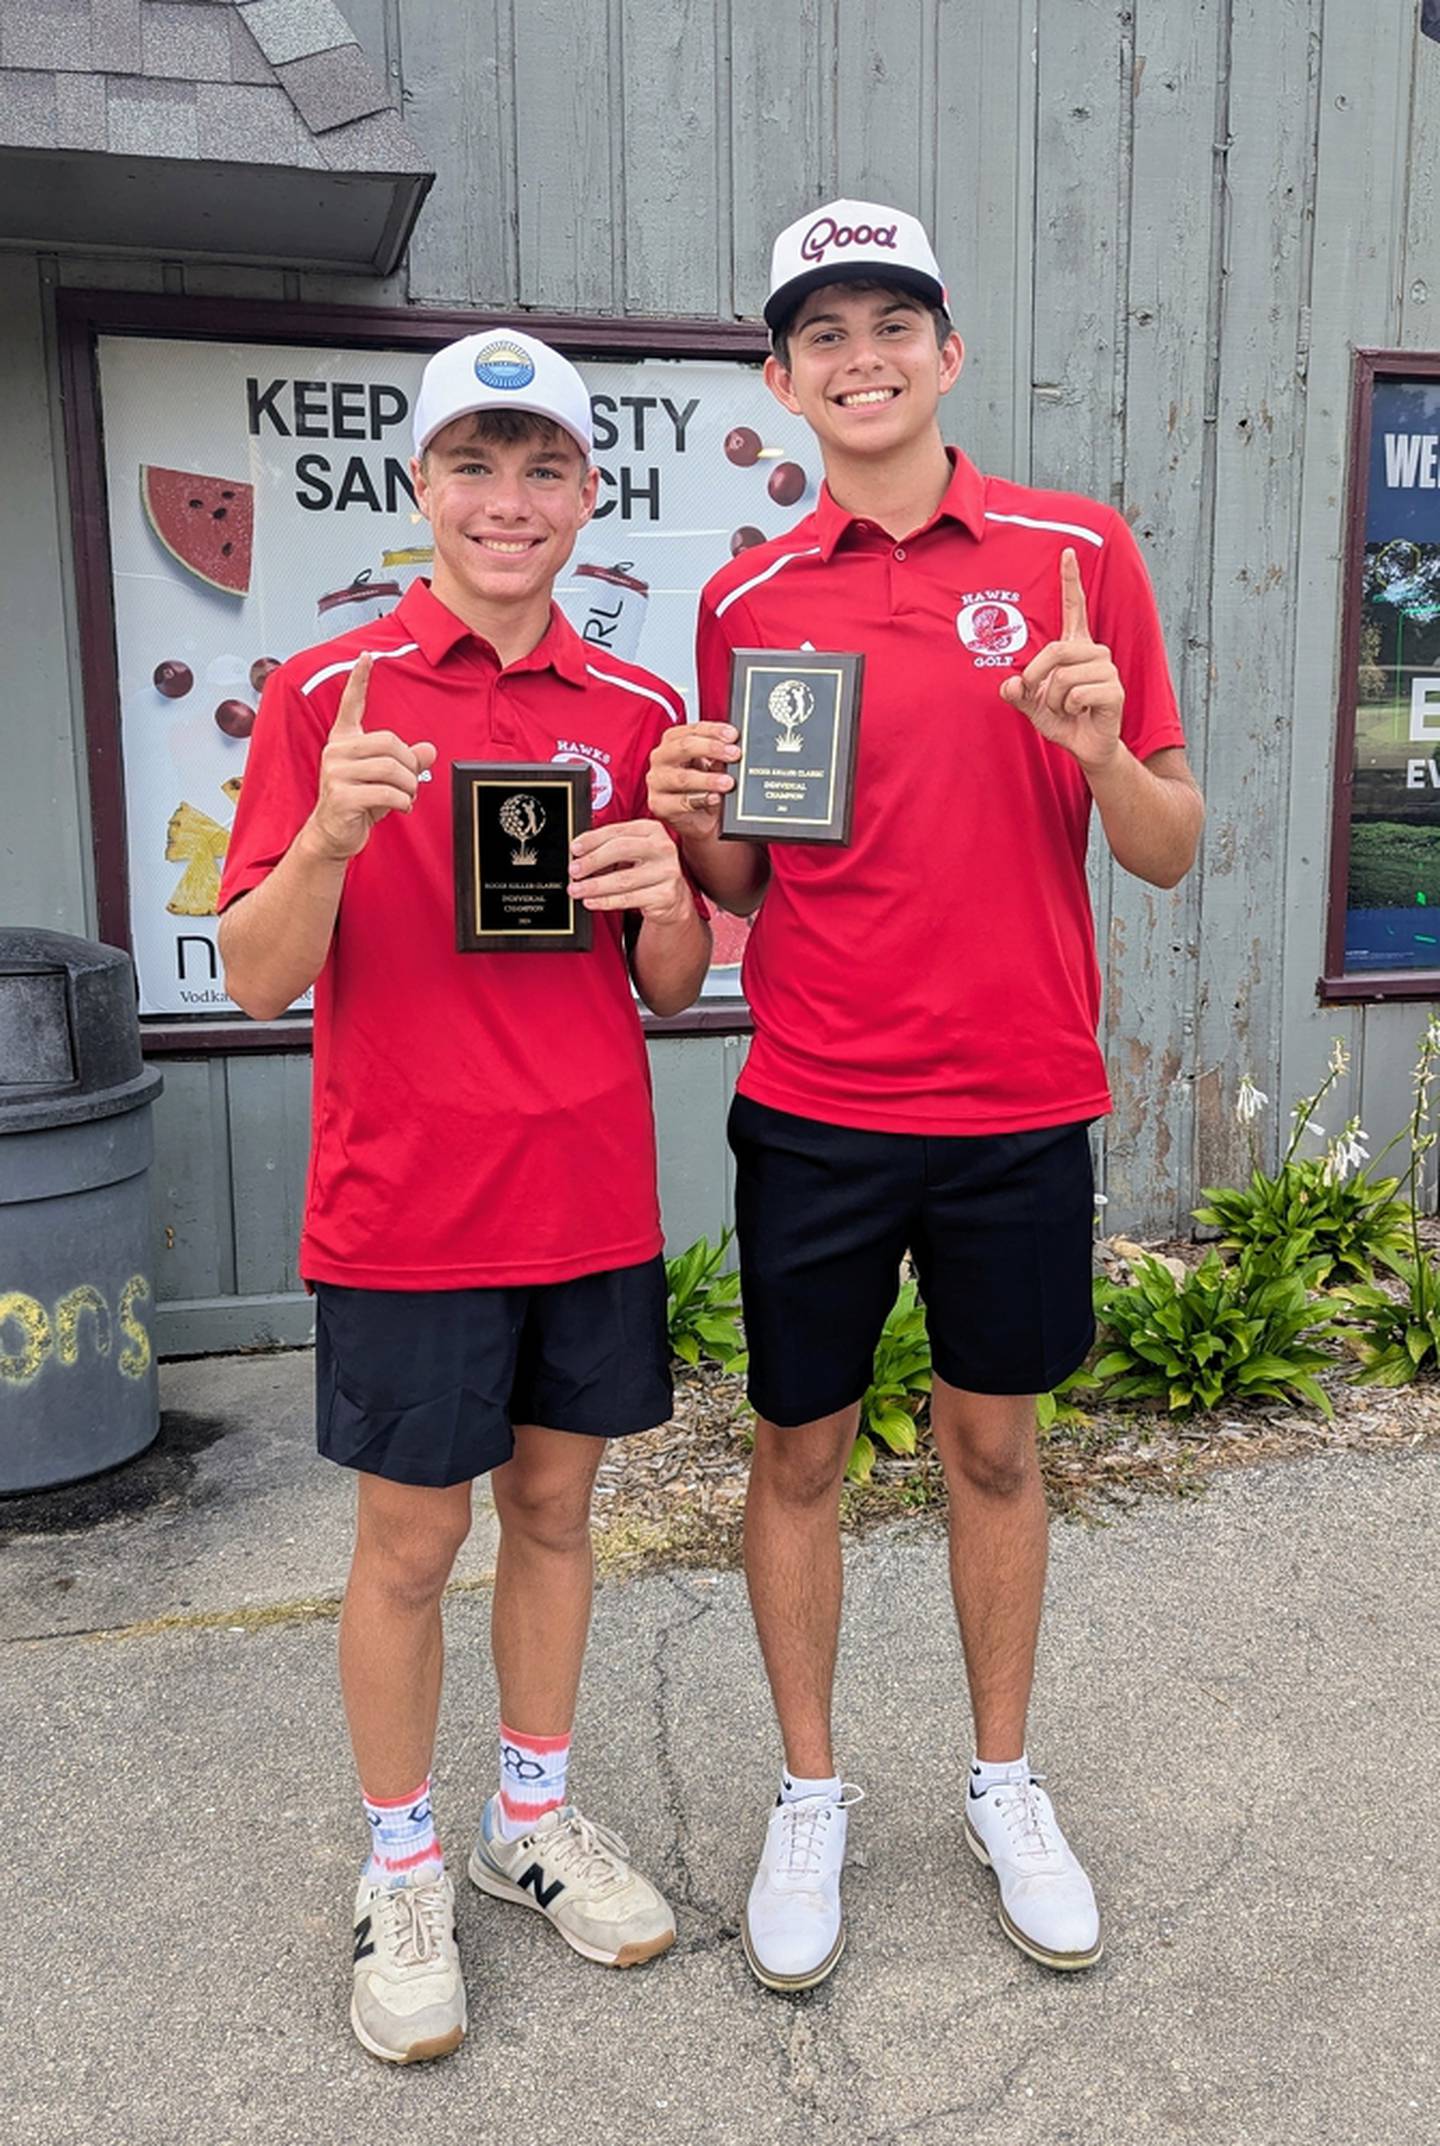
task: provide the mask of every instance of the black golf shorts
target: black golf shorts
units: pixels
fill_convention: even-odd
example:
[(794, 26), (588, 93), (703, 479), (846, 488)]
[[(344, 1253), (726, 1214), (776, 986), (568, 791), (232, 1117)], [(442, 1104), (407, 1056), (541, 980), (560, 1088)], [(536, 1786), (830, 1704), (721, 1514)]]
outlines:
[(673, 1412), (663, 1258), (642, 1264), (546, 1285), (430, 1291), (383, 1291), (316, 1282), (317, 1443), (321, 1453), (341, 1464), (397, 1482), (444, 1488), (483, 1475), (511, 1458), (517, 1422), (611, 1438), (663, 1425)]
[(936, 1374), (958, 1388), (990, 1395), (1047, 1392), (1083, 1362), (1094, 1336), (1091, 1288), (1094, 1190), (1087, 1122), (999, 1135), (929, 1137), (843, 1128), (781, 1112), (737, 1095), (728, 1124), (736, 1166), (736, 1215), (752, 1406), (771, 1422), (794, 1427), (856, 1403), (871, 1382), (874, 1350), (897, 1293), (901, 1261), (908, 1250), (916, 1266)]

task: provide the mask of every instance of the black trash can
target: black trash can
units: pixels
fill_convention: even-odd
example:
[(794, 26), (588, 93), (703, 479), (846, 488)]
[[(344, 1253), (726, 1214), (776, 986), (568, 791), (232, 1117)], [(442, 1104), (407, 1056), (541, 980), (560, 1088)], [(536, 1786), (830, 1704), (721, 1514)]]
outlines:
[(153, 1346), (149, 1168), (154, 1150), (150, 1107), (163, 1082), (143, 1065), (131, 961), (113, 947), (39, 929), (0, 929), (0, 1493), (44, 1488), (93, 1474), (144, 1451), (159, 1430), (158, 1389)]

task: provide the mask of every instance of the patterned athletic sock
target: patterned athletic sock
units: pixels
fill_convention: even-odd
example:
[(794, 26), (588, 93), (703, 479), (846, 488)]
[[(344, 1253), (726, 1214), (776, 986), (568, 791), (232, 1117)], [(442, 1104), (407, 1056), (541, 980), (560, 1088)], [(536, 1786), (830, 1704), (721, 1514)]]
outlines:
[(430, 1777), (408, 1797), (378, 1800), (364, 1795), (364, 1811), (371, 1830), (372, 1850), (364, 1874), (372, 1882), (395, 1888), (416, 1880), (427, 1884), (443, 1876), (443, 1857), (434, 1828)]
[(821, 1778), (810, 1778), (794, 1775), (787, 1770), (782, 1773), (780, 1792), (776, 1802), (788, 1804), (811, 1797), (826, 1796), (838, 1802), (842, 1789), (841, 1777)]
[(972, 1761), (969, 1779), (969, 1792), (972, 1797), (980, 1798), (991, 1788), (1008, 1780), (1017, 1779), (1027, 1781), (1031, 1778), (1028, 1757), (1023, 1750), (1018, 1758), (1008, 1761), (982, 1761), (977, 1757)]
[(536, 1736), (514, 1731), (501, 1722), (499, 1730), (499, 1788), (497, 1817), (502, 1838), (515, 1841), (529, 1831), (547, 1812), (563, 1805), (566, 1799), (566, 1776), (571, 1740), (570, 1736)]

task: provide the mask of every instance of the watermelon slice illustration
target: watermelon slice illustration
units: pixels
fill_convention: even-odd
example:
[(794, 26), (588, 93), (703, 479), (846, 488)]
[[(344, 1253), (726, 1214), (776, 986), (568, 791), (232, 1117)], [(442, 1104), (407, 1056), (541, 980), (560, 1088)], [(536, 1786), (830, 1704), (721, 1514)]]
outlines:
[(155, 534), (176, 559), (199, 578), (224, 592), (244, 595), (249, 591), (254, 531), (254, 487), (247, 482), (141, 464), (140, 477), (142, 503)]

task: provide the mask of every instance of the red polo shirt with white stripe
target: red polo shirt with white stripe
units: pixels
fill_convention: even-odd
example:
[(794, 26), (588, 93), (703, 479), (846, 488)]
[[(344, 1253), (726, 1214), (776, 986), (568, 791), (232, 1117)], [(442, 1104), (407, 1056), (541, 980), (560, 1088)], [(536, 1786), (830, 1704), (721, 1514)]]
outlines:
[(842, 509), (824, 487), (816, 510), (787, 534), (737, 555), (704, 588), (697, 631), (701, 717), (729, 720), (729, 651), (740, 646), (864, 652), (865, 660), (850, 846), (770, 844), (771, 878), (749, 940), (743, 976), (756, 1030), (739, 1090), (766, 1106), (846, 1127), (923, 1134), (992, 1134), (1090, 1119), (1111, 1107), (1096, 1033), (1101, 991), (1084, 865), (1092, 797), (1077, 761), (999, 697), (999, 686), (1061, 633), (1060, 557), (1067, 545), (1076, 551), (1094, 640), (1110, 647), (1126, 693), (1122, 738), (1139, 759), (1184, 742), (1151, 586), (1135, 541), (1120, 515), (1087, 499), (986, 477), (955, 453), (951, 482), (932, 520), (902, 541)]
[(588, 649), (557, 609), (540, 644), (503, 669), (494, 650), (417, 581), (393, 613), (289, 660), (266, 682), (224, 868), (222, 907), (259, 883), (283, 856), (316, 803), (320, 761), (349, 672), (362, 653), (373, 653), (365, 726), (437, 746), (432, 782), (421, 784), (413, 812), (387, 814), (347, 869), (332, 949), (315, 987), (312, 1147), (300, 1260), (305, 1278), (378, 1289), (442, 1289), (554, 1282), (643, 1262), (661, 1249), (648, 1057), (628, 978), (619, 913), (595, 913), (592, 950), (567, 954), (456, 953), (450, 771), (453, 760), (590, 764), (594, 825), (644, 817), (646, 768), (655, 743), (685, 713), (679, 695), (645, 670)]

